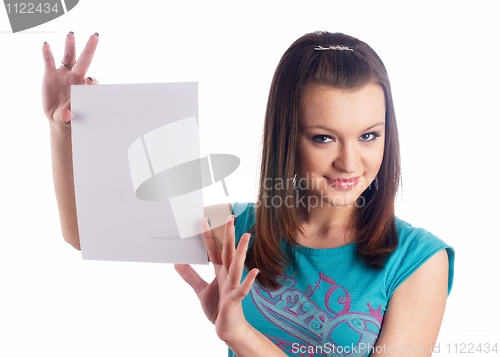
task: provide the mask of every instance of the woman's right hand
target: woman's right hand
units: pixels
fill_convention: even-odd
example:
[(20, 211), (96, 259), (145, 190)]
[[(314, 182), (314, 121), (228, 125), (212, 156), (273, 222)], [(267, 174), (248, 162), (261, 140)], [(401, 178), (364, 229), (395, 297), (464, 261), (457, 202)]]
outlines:
[(71, 31), (66, 37), (64, 55), (59, 68), (56, 68), (55, 61), (50, 47), (48, 43), (44, 43), (42, 49), (45, 66), (45, 71), (42, 83), (42, 103), (44, 112), (46, 116), (52, 124), (58, 124), (62, 125), (70, 123), (72, 115), (70, 105), (70, 86), (81, 84), (93, 84), (97, 82), (91, 77), (85, 77), (88, 69), (90, 65), (98, 43), (99, 35), (96, 33), (91, 36), (88, 41), (78, 60), (76, 59), (75, 40), (75, 35)]
[(70, 32), (66, 37), (65, 48), (61, 66), (57, 69), (52, 52), (48, 43), (44, 43), (42, 50), (45, 67), (45, 71), (42, 83), (42, 102), (44, 112), (50, 123), (52, 162), (55, 192), (59, 210), (62, 234), (65, 240), (75, 248), (80, 249), (79, 233), (77, 219), (73, 172), (71, 133), (71, 125), (65, 125), (71, 122), (72, 114), (70, 104), (70, 95), (71, 85), (86, 84), (93, 84), (98, 83), (90, 77), (86, 77), (86, 73), (92, 61), (100, 37), (96, 33), (90, 37), (78, 60), (76, 60), (75, 39), (74, 34)]

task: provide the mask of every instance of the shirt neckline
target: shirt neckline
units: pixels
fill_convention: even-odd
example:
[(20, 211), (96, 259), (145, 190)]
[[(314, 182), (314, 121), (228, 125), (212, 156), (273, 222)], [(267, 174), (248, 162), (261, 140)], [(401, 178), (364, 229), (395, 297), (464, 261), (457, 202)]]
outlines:
[[(343, 254), (354, 251), (356, 247), (356, 243), (354, 242), (346, 245), (330, 248), (314, 248), (300, 245), (296, 245), (293, 249), (297, 252), (308, 255), (324, 256), (329, 255), (336, 255)], [(285, 240), (284, 243), (290, 246)]]

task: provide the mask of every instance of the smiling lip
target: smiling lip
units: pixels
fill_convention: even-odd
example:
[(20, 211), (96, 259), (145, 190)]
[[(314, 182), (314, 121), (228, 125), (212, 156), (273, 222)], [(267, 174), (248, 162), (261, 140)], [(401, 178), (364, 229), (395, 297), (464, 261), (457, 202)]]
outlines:
[(342, 190), (349, 190), (353, 188), (358, 184), (360, 177), (353, 177), (351, 178), (327, 178), (328, 181), (331, 188)]

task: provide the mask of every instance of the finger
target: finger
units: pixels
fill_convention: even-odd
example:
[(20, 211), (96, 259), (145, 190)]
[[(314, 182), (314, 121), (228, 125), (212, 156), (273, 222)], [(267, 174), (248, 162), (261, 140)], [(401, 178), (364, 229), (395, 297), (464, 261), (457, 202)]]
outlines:
[(45, 68), (45, 72), (47, 72), (55, 69), (55, 63), (53, 55), (50, 46), (47, 42), (45, 42), (42, 47), (42, 53), (44, 61)]
[(222, 249), (222, 263), (228, 270), (233, 260), (235, 248), (235, 238), (234, 219), (234, 215), (232, 215), (227, 218), (224, 231)]
[(190, 265), (184, 264), (175, 264), (174, 267), (178, 273), (183, 279), (187, 283), (191, 286), (197, 295), (198, 295), (200, 291), (208, 285), (198, 274)]
[(234, 295), (233, 297), (234, 301), (239, 302), (245, 298), (248, 294), (254, 283), (256, 279), (256, 278), (260, 271), (256, 268), (253, 268), (247, 275), (244, 280), (236, 290), (234, 290)]
[[(64, 51), (64, 55), (62, 61), (62, 63), (66, 64), (68, 66), (72, 66), (74, 63), (76, 58), (75, 41), (75, 37), (72, 31), (66, 37), (65, 47)], [(69, 69), (72, 67), (66, 67)]]
[(236, 303), (241, 302), (248, 294), (254, 283), (259, 272), (257, 268), (252, 269), (247, 275), (244, 280), (240, 283), (247, 251), (250, 238), (250, 234), (247, 233), (242, 236), (236, 250), (235, 259), (233, 263), (229, 272), (229, 280), (235, 289), (232, 291), (231, 295), (232, 300)]
[(85, 78), (84, 83), (85, 84), (90, 85), (97, 84), (99, 83), (97, 79), (95, 77), (89, 76)]
[(86, 45), (74, 67), (73, 70), (76, 74), (84, 77), (92, 61), (99, 39), (99, 35), (95, 32), (88, 40)]
[(57, 109), (56, 110), (53, 115), (53, 119), (57, 122), (61, 124), (70, 124), (72, 116), (72, 114), (70, 108), (70, 101), (69, 98), (66, 102), (62, 103), (62, 105)]
[(69, 105), (65, 106), (61, 109), (60, 114), (60, 119), (63, 123), (67, 125), (71, 123), (72, 115), (70, 108), (69, 110)]
[(250, 237), (250, 233), (245, 233), (241, 238), (235, 253), (234, 258), (231, 264), (229, 271), (229, 280), (232, 286), (235, 288), (240, 284), (241, 279), (244, 268), (244, 263), (246, 258), (246, 254)]
[(209, 224), (209, 216), (203, 221), (203, 232), (204, 240), (207, 251), (210, 261), (214, 264), (221, 265), (222, 261), (220, 249), (218, 248), (215, 237), (211, 228)]

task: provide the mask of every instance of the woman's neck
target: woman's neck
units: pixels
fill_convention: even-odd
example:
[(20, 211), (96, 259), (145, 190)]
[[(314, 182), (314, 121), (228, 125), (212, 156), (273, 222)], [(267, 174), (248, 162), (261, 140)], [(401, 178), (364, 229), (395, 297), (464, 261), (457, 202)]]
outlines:
[(299, 212), (299, 221), (303, 229), (303, 234), (299, 235), (298, 239), (298, 243), (304, 246), (315, 248), (330, 248), (342, 246), (351, 243), (355, 240), (356, 230), (353, 223), (354, 215), (356, 207), (345, 207), (331, 206), (325, 203), (324, 205), (319, 205), (315, 207), (304, 207)]

